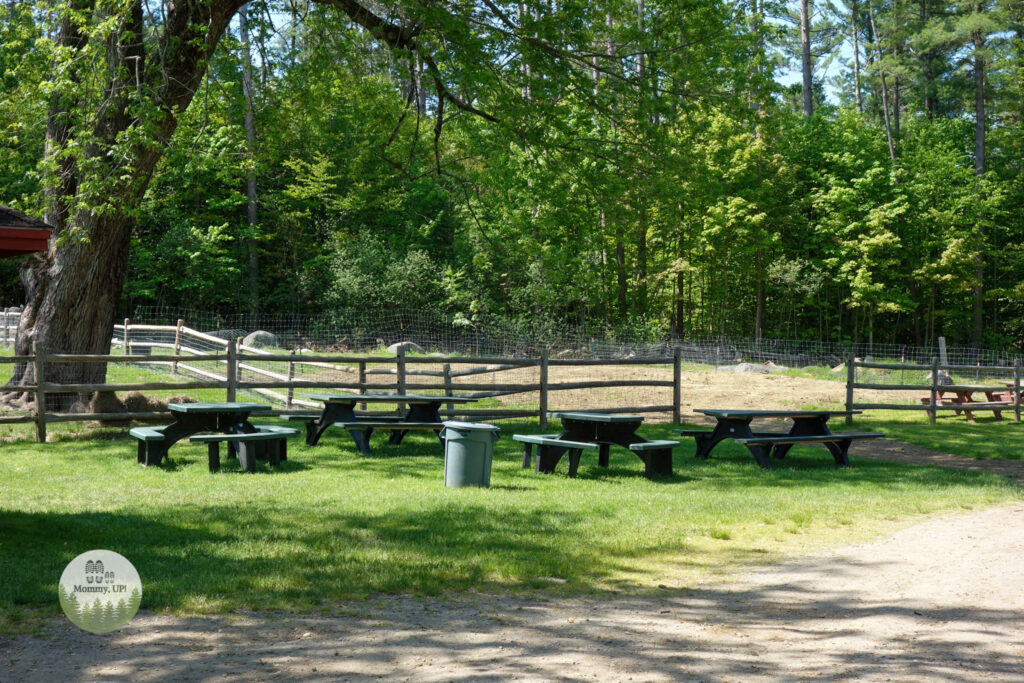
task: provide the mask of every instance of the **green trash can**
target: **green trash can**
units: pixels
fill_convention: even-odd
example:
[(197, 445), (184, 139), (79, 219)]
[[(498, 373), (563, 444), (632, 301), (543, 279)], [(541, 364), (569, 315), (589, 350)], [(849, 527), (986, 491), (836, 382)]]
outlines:
[(460, 487), (471, 486), (488, 487), (490, 482), (491, 467), (493, 456), (493, 445), (500, 437), (500, 428), (490, 424), (455, 421), (446, 421), (442, 432), (445, 442), (444, 482), (446, 487)]

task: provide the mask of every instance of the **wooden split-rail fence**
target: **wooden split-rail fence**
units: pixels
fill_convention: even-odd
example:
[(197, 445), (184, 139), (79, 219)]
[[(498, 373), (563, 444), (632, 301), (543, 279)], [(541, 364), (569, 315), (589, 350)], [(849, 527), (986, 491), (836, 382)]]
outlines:
[[(1021, 422), (1022, 406), (1022, 373), (1021, 362), (1018, 358), (1011, 366), (994, 366), (942, 364), (937, 356), (928, 364), (892, 363), (861, 360), (851, 354), (847, 361), (846, 410), (876, 410), (927, 411), (930, 422), (934, 424), (939, 411), (971, 412), (992, 411), (1012, 412), (1016, 421)], [(898, 373), (901, 378), (907, 373), (927, 373), (927, 383), (881, 382), (858, 382), (858, 369), (883, 371), (893, 377)], [(859, 402), (855, 400), (857, 390), (912, 392), (916, 395), (901, 403)], [(1008, 400), (964, 402), (943, 398), (943, 393), (970, 393), (1002, 394)], [(1006, 379), (998, 385), (992, 384), (993, 380), (988, 379), (982, 384), (977, 378), (974, 384), (950, 382), (953, 373), (963, 376), (986, 377), (1000, 376)]]
[[(227, 401), (234, 401), (239, 391), (251, 391), (278, 404), (272, 415), (305, 412), (322, 404), (297, 397), (297, 391), (331, 389), (356, 393), (393, 392), (400, 394), (429, 392), (483, 398), (537, 393), (536, 409), (468, 408), (449, 404), (441, 415), (483, 419), (535, 417), (545, 429), (551, 393), (565, 390), (660, 387), (672, 389), (672, 403), (625, 405), (586, 410), (593, 412), (669, 413), (677, 424), (681, 418), (681, 348), (673, 348), (671, 356), (615, 359), (553, 359), (546, 351), (535, 358), (507, 358), (451, 356), (410, 356), (401, 350), (395, 355), (316, 355), (275, 353), (245, 345), (237, 338), (225, 339), (188, 328), (180, 320), (176, 326), (134, 325), (128, 320), (117, 326), (109, 355), (54, 354), (36, 346), (32, 355), (0, 357), (0, 363), (31, 363), (37, 383), (17, 388), (35, 395), (34, 412), (0, 416), (0, 424), (35, 423), (37, 439), (45, 442), (47, 424), (60, 422), (146, 420), (167, 416), (166, 412), (148, 411), (99, 413), (85, 412), (59, 412), (47, 410), (47, 395), (97, 392), (223, 390)], [(47, 381), (56, 363), (112, 363), (163, 368), (172, 376), (189, 378), (164, 381), (67, 384)], [(672, 380), (646, 378), (561, 382), (550, 381), (551, 367), (591, 367), (595, 366), (656, 366), (673, 368)], [(539, 375), (537, 382), (467, 382), (462, 378), (534, 367)], [(279, 373), (256, 364), (276, 363), (287, 370)], [(381, 375), (389, 376), (387, 382), (371, 381)], [(329, 376), (308, 378), (312, 371)]]

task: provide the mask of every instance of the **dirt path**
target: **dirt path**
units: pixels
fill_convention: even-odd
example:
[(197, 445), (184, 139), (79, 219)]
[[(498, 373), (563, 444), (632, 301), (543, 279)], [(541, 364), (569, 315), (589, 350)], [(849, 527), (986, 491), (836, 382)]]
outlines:
[(1024, 596), (1020, 573), (1024, 563), (1024, 504), (939, 516), (879, 540), (759, 569), (732, 583), (704, 586), (684, 594), (643, 597), (528, 600), (473, 593), (442, 600), (394, 596), (341, 606), (330, 616), (242, 615), (189, 619), (141, 614), (120, 632), (100, 637), (79, 631), (62, 618), (51, 620), (48, 637), (0, 641), (0, 680), (237, 681), (287, 680), (538, 681), (587, 680), (611, 681), (868, 679), (906, 681), (957, 680), (1019, 681), (1024, 670)]

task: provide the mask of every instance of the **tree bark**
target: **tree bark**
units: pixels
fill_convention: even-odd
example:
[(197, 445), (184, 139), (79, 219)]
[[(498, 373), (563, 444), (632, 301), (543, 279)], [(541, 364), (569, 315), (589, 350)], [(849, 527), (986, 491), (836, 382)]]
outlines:
[(259, 312), (259, 261), (257, 241), (255, 237), (258, 221), (258, 205), (256, 167), (256, 134), (254, 120), (254, 101), (251, 48), (247, 18), (248, 3), (239, 12), (239, 29), (242, 46), (242, 81), (245, 104), (244, 123), (247, 146), (248, 164), (246, 178), (248, 232), (243, 242), (248, 256), (248, 285), (250, 311)]
[(813, 113), (813, 88), (810, 36), (810, 20), (811, 4), (810, 0), (800, 0), (800, 27), (801, 59), (803, 83), (803, 114), (810, 117)]
[[(126, 10), (105, 44), (108, 63), (104, 100), (97, 103), (88, 142), (77, 147), (76, 134), (86, 124), (78, 117), (80, 69), (93, 68), (91, 60), (79, 59), (90, 38), (81, 27), (89, 25), (69, 20), (70, 11), (85, 13), (95, 10), (90, 0), (83, 0), (66, 9), (57, 31), (56, 42), (71, 54), (66, 83), (51, 96), (46, 138), (46, 155), (56, 163), (57, 175), (47, 186), (47, 220), (56, 229), (47, 251), (26, 261), (20, 274), (27, 293), (15, 344), (17, 355), (29, 355), (34, 342), (50, 353), (108, 354), (115, 317), (125, 279), (134, 217), (153, 171), (177, 125), (177, 114), (186, 109), (201, 81), (208, 60), (241, 0), (212, 0), (208, 3), (169, 3), (152, 58), (145, 53), (142, 3), (137, 0)], [(104, 380), (104, 364), (54, 364), (48, 370), (47, 382), (90, 383)], [(8, 405), (35, 401), (16, 387), (36, 382), (32, 364), (17, 363), (7, 387), (13, 390), (3, 398)], [(94, 181), (105, 178), (103, 205), (79, 195), (83, 179)], [(149, 96), (157, 114), (141, 123), (131, 111), (132, 99)], [(55, 394), (52, 408), (65, 411), (78, 396)], [(125, 137), (144, 138), (128, 148), (121, 141)], [(108, 152), (120, 143), (120, 156)]]
[(869, 20), (872, 32), (873, 41), (876, 49), (882, 95), (883, 116), (885, 127), (889, 154), (891, 160), (895, 160), (895, 151), (892, 128), (890, 120), (887, 88), (882, 61), (882, 56), (874, 14), (870, 1), (868, 7)]
[[(986, 137), (985, 72), (986, 67), (984, 55), (985, 37), (979, 30), (972, 34), (974, 52), (975, 118), (975, 174), (979, 178), (984, 175), (986, 167)], [(974, 259), (974, 275), (975, 283), (972, 287), (972, 306), (973, 310), (972, 343), (976, 346), (980, 346), (983, 338), (984, 286), (984, 259), (982, 252), (985, 239), (983, 226), (979, 223), (976, 228), (978, 240), (978, 250)], [(983, 11), (983, 5), (978, 4), (978, 11)]]
[(859, 13), (858, 0), (850, 0), (851, 26), (853, 58), (854, 72), (854, 94), (856, 107), (859, 113), (863, 111), (861, 95), (861, 80), (859, 52), (859, 45), (858, 26), (857, 21)]

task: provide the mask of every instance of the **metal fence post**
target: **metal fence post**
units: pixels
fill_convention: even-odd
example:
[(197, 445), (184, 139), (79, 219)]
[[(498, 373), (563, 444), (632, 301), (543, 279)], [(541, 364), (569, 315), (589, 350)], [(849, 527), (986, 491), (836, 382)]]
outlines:
[(930, 397), (930, 405), (929, 418), (931, 424), (935, 424), (937, 417), (938, 385), (939, 361), (938, 357), (932, 357), (932, 363)]
[(549, 352), (547, 348), (543, 348), (541, 353), (540, 364), (539, 414), (539, 423), (541, 429), (545, 429), (547, 425), (548, 397)]
[(851, 425), (853, 421), (853, 417), (851, 413), (854, 405), (854, 384), (856, 377), (855, 369), (856, 363), (855, 353), (851, 348), (847, 363), (846, 409), (848, 412), (845, 419), (846, 425)]
[(129, 330), (130, 324), (130, 319), (126, 318), (124, 321), (124, 355), (130, 355), (130, 334)]
[(226, 386), (226, 398), (227, 402), (233, 402), (236, 400), (237, 380), (237, 341), (233, 336), (228, 340), (227, 349)]
[(681, 349), (678, 344), (673, 347), (673, 423), (678, 425), (681, 421)]
[[(177, 356), (180, 355), (181, 339), (183, 323), (183, 319), (178, 319), (176, 325), (173, 355)], [(173, 361), (171, 368), (171, 375), (177, 375), (177, 361)]]
[(45, 353), (44, 348), (37, 344), (33, 343), (33, 351), (36, 386), (36, 423), (37, 441), (41, 443), (45, 443), (47, 438), (46, 429), (46, 404), (44, 383)]

